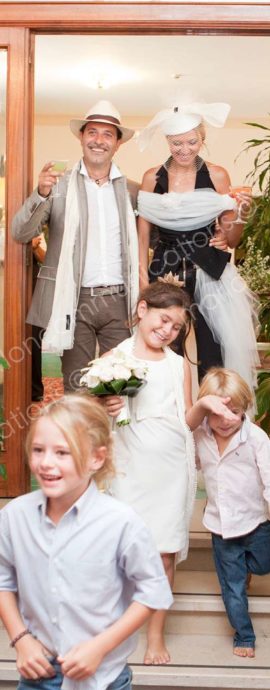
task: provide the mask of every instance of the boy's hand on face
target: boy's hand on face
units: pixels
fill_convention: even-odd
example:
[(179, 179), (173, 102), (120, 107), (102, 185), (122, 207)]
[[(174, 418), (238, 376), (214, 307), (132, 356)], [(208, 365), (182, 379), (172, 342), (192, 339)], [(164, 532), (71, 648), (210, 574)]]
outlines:
[(18, 670), (23, 677), (27, 679), (51, 678), (55, 676), (55, 671), (53, 667), (49, 662), (47, 657), (51, 655), (49, 651), (45, 649), (41, 642), (30, 635), (25, 635), (15, 645), (17, 653), (17, 666)]
[(203, 405), (208, 414), (211, 413), (215, 414), (224, 418), (224, 420), (233, 422), (236, 421), (237, 417), (228, 407), (228, 403), (230, 402), (230, 397), (223, 397), (215, 395), (206, 395), (199, 400)]
[(88, 641), (82, 642), (82, 643), (71, 648), (67, 654), (62, 657), (60, 655), (57, 659), (58, 663), (60, 663), (63, 675), (76, 680), (83, 680), (92, 675), (94, 675), (101, 662), (106, 653), (106, 651), (98, 637)]

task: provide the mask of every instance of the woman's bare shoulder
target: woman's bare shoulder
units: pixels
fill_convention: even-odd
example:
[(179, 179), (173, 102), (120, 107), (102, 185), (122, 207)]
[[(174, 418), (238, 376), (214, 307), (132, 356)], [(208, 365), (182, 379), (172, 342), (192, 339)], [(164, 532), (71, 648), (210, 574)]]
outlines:
[(206, 165), (209, 171), (209, 173), (216, 190), (222, 192), (227, 191), (230, 185), (230, 178), (228, 173), (226, 169), (221, 166), (212, 163), (206, 160)]
[(152, 168), (151, 168), (144, 173), (142, 181), (141, 189), (145, 190), (146, 191), (153, 191), (154, 188), (156, 183), (156, 177), (157, 173), (160, 168), (160, 166), (156, 166)]

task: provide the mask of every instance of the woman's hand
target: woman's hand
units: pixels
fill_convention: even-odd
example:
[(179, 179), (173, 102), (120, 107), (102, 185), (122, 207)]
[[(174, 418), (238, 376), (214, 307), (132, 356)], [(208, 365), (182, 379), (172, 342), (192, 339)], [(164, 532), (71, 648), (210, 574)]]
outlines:
[(124, 405), (124, 401), (122, 397), (118, 396), (114, 395), (116, 396), (105, 396), (102, 398), (103, 402), (103, 404), (108, 414), (112, 417), (117, 417), (121, 409)]
[(24, 678), (36, 680), (40, 678), (50, 678), (55, 676), (55, 670), (48, 660), (48, 657), (53, 655), (43, 646), (41, 642), (30, 635), (25, 635), (15, 644), (17, 655), (17, 669)]
[(249, 191), (245, 191), (245, 187), (243, 190), (235, 191), (232, 187), (229, 195), (236, 200), (238, 207), (238, 213), (237, 222), (245, 223), (250, 215), (252, 204), (251, 187)]
[(229, 250), (228, 249), (228, 244), (227, 240), (226, 235), (219, 230), (218, 230), (210, 240), (209, 242), (209, 246), (216, 247), (216, 248), (225, 251)]

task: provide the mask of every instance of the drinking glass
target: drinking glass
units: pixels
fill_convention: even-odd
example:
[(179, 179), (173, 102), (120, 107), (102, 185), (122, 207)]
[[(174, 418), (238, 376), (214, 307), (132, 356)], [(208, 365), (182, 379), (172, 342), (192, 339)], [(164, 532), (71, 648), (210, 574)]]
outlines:
[[(238, 218), (233, 222), (241, 224), (246, 221), (249, 215), (250, 215), (251, 207), (252, 187), (247, 185), (240, 185), (238, 186), (230, 186), (230, 193), (229, 191), (231, 197), (235, 198), (238, 204)], [(250, 202), (245, 198), (248, 196), (250, 197)], [(240, 195), (246, 195), (243, 197)]]
[(236, 198), (237, 196), (242, 194), (250, 196), (252, 195), (252, 187), (247, 185), (241, 185), (237, 186), (230, 186), (230, 196), (233, 196), (231, 197)]
[[(67, 167), (68, 160), (55, 160), (52, 166), (51, 170), (55, 172), (62, 173), (64, 173)], [(58, 197), (60, 196), (59, 187), (59, 177), (57, 176), (55, 185), (52, 194), (53, 197)]]

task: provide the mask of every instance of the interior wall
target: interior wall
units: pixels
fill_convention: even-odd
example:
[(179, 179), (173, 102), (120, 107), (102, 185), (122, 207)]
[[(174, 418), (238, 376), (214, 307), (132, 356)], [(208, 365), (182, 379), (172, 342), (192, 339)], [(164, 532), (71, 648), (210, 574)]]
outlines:
[[(239, 153), (244, 147), (244, 142), (248, 139), (257, 135), (261, 137), (261, 131), (247, 126), (243, 124), (247, 118), (244, 117), (240, 120), (228, 120), (224, 128), (218, 129), (211, 127), (207, 127), (206, 145), (201, 152), (203, 158), (224, 167), (228, 170), (233, 185), (244, 184), (246, 175), (252, 167), (254, 156), (254, 151), (243, 154), (235, 161)], [(68, 167), (72, 167), (81, 155), (80, 141), (71, 133), (69, 126), (70, 115), (58, 117), (42, 116), (36, 117), (34, 136), (34, 185), (36, 185), (39, 172), (45, 163), (54, 159), (68, 159)], [(156, 133), (148, 149), (141, 153), (135, 138), (120, 147), (115, 157), (116, 162), (124, 173), (130, 178), (140, 182), (144, 173), (148, 168), (159, 164), (166, 160), (168, 153), (168, 149), (165, 137), (161, 134)], [(124, 124), (138, 131), (148, 122), (149, 118), (128, 117), (124, 119)], [(269, 126), (269, 122), (263, 119), (258, 119), (259, 123)]]

